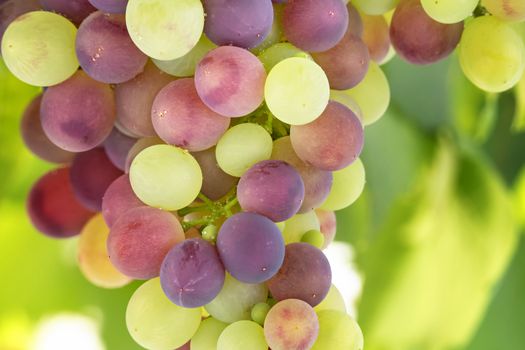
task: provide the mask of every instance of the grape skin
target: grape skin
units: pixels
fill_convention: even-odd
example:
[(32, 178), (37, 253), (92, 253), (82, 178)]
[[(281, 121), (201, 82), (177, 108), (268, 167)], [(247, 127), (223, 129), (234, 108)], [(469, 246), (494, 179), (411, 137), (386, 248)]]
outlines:
[(389, 26), (384, 16), (372, 16), (364, 15), (363, 18), (364, 31), (362, 36), (363, 40), (367, 46), (370, 54), (371, 59), (380, 64), (385, 60), (389, 52), (391, 46)]
[(357, 350), (362, 350), (364, 341), (362, 332), (358, 324), (349, 316), (343, 312), (335, 310), (322, 310), (318, 312), (319, 325), (320, 325), (318, 339), (310, 350), (322, 350), (340, 348), (340, 349)]
[(128, 0), (89, 0), (90, 3), (97, 8), (102, 11), (108, 13), (117, 14), (121, 14), (125, 13)]
[(113, 128), (112, 132), (104, 142), (104, 148), (106, 153), (108, 157), (115, 166), (119, 169), (123, 171), (125, 170), (125, 165), (127, 156), (130, 150), (137, 141), (137, 139), (128, 136), (119, 131), (117, 128)]
[(191, 350), (216, 350), (216, 347), (218, 339), (223, 330), (229, 325), (212, 317), (210, 317), (204, 320), (203, 320), (199, 328), (195, 334), (192, 338), (191, 343)]
[(40, 4), (38, 0), (27, 0), (23, 1), (15, 0), (5, 0), (2, 2), (0, 2), (0, 42), (2, 41), (3, 35), (8, 26), (12, 22), (18, 17), (23, 14), (33, 11), (40, 10)]
[(192, 153), (193, 156), (197, 161), (203, 173), (203, 182), (201, 190), (202, 193), (212, 200), (217, 200), (226, 195), (237, 183), (237, 178), (234, 177), (224, 172), (217, 163), (215, 153), (216, 149), (213, 147), (203, 151)]
[(252, 321), (242, 320), (244, 321), (238, 321), (226, 327), (219, 337), (217, 344), (217, 350), (244, 350), (248, 349), (253, 350), (267, 350), (268, 346), (265, 340), (263, 328), (258, 324)]
[(324, 236), (324, 241), (323, 245), (321, 249), (326, 249), (334, 239), (336, 234), (337, 226), (337, 221), (336, 217), (335, 212), (322, 209), (316, 209), (315, 212), (319, 220), (320, 226), (320, 231)]
[[(40, 3), (45, 10), (55, 12), (61, 14), (72, 21), (77, 26), (81, 24), (84, 19), (92, 13), (96, 11), (96, 8), (92, 6), (88, 0), (40, 0)], [(20, 3), (24, 3), (26, 1), (17, 1)]]
[(136, 196), (132, 190), (128, 175), (124, 174), (115, 180), (107, 189), (104, 195), (102, 203), (102, 213), (106, 223), (111, 228), (121, 215), (132, 209), (143, 206), (144, 205)]

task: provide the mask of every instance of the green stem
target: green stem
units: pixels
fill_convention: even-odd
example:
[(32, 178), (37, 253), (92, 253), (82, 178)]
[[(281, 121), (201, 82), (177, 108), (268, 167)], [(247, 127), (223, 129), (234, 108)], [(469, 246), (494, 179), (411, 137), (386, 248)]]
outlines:
[(203, 205), (205, 206), (187, 207), (182, 209), (177, 212), (179, 216), (183, 217), (191, 213), (197, 212), (201, 212), (209, 210), (209, 206), (207, 205)]

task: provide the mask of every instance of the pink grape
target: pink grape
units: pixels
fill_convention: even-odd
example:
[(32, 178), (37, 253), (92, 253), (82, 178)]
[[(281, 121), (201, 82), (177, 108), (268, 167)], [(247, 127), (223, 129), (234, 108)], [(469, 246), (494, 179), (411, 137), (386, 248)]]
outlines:
[[(60, 14), (71, 20), (77, 26), (81, 24), (83, 20), (93, 12), (97, 10), (96, 8), (92, 6), (88, 0), (39, 0), (43, 8), (48, 11), (52, 11)], [(27, 1), (28, 0), (23, 0), (19, 2)]]
[(104, 148), (108, 157), (115, 166), (119, 169), (123, 171), (125, 170), (125, 165), (127, 156), (130, 150), (137, 141), (137, 139), (128, 136), (119, 131), (117, 128), (114, 128), (112, 132), (104, 142)]
[(234, 177), (224, 172), (218, 165), (215, 154), (215, 146), (204, 151), (192, 153), (193, 156), (198, 162), (203, 174), (203, 182), (201, 190), (202, 193), (212, 200), (217, 200), (226, 195), (237, 183), (237, 178)]
[(130, 210), (144, 205), (133, 192), (128, 175), (124, 174), (115, 180), (107, 189), (104, 195), (102, 203), (102, 213), (105, 221), (110, 229), (118, 219), (118, 218)]

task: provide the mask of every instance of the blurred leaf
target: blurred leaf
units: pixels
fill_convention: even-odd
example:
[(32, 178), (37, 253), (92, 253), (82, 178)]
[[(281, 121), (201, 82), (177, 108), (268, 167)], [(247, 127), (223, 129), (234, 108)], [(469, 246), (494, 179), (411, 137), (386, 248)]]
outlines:
[(514, 90), (516, 103), (515, 115), (514, 116), (513, 129), (517, 131), (524, 131), (525, 127), (525, 73), (522, 78)]

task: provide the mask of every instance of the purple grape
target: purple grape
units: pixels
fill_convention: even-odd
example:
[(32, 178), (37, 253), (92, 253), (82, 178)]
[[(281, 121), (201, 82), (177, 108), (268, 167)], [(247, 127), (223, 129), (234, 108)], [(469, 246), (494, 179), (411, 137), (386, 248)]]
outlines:
[(321, 250), (307, 243), (294, 243), (286, 245), (285, 257), (282, 266), (276, 275), (266, 283), (272, 295), (276, 300), (297, 299), (305, 301), (313, 307), (319, 304), (326, 296), (331, 286), (332, 275), (330, 265), (327, 259)]
[(64, 150), (58, 147), (50, 141), (43, 131), (40, 119), (40, 107), (42, 98), (42, 94), (40, 94), (34, 98), (26, 108), (23, 115), (20, 128), (23, 141), (29, 150), (38, 157), (49, 162), (62, 164), (71, 162), (75, 154)]
[(349, 20), (348, 10), (342, 0), (292, 0), (285, 6), (283, 20), (283, 26), (285, 35), (289, 42), (301, 49), (312, 52), (320, 52), (325, 51), (335, 46), (343, 37), (348, 28)]
[(222, 261), (226, 269), (233, 277), (242, 282), (249, 283), (261, 283), (271, 278), (278, 271), (282, 264), (284, 257), (284, 241), (281, 233), (278, 227), (269, 219), (258, 214), (241, 212), (241, 213), (235, 214), (226, 220), (221, 227), (217, 239), (217, 247)]
[(154, 128), (157, 133), (166, 143), (178, 146), (191, 151), (201, 151), (216, 145), (220, 138), (228, 128), (230, 124), (230, 119), (226, 117), (222, 116), (208, 108), (200, 99), (195, 88), (195, 84), (192, 78), (187, 78), (174, 81), (162, 89), (156, 97), (153, 103), (151, 114)]
[(21, 15), (33, 11), (42, 9), (38, 0), (7, 0), (0, 3), (0, 42), (2, 41), (3, 35), (5, 31), (11, 22)]
[(166, 256), (163, 262), (160, 273), (160, 277), (162, 288), (169, 299), (174, 303), (182, 307), (193, 308), (204, 306), (213, 300), (219, 293), (223, 286), (225, 278), (225, 270), (214, 246), (202, 239), (196, 238), (192, 239), (188, 239), (174, 246)]
[(443, 24), (436, 21), (426, 14), (419, 0), (402, 0), (396, 9), (393, 16), (390, 29), (390, 37), (393, 45), (397, 53), (406, 60), (415, 64), (429, 64), (440, 60), (451, 54), (460, 41), (464, 26), (463, 22), (452, 24)]
[(92, 6), (88, 0), (39, 0), (43, 8), (48, 11), (52, 11), (58, 13), (71, 20), (77, 26), (81, 24), (83, 20), (91, 14), (91, 13), (96, 11), (96, 8)]
[(197, 66), (195, 76), (195, 85), (198, 93), (203, 102), (211, 109), (220, 114), (229, 117), (240, 117), (252, 112), (260, 106), (264, 98), (264, 86), (266, 78), (266, 72), (260, 60), (249, 51), (237, 47), (223, 46), (210, 51)]
[(108, 227), (111, 228), (116, 221), (124, 214), (128, 211), (137, 207), (146, 205), (140, 201), (133, 191), (127, 174), (124, 174), (115, 180), (107, 189), (103, 197), (102, 204), (102, 213)]
[(293, 147), (298, 156), (306, 163), (320, 169), (332, 171), (343, 169), (357, 159), (362, 150), (364, 142), (364, 133), (363, 128), (359, 119), (349, 108), (337, 102), (330, 101), (327, 107), (321, 116), (314, 121), (305, 125), (291, 127), (290, 136)]
[(102, 211), (102, 199), (107, 189), (116, 179), (122, 175), (122, 171), (114, 166), (107, 156), (103, 148), (97, 148), (77, 155), (74, 160), (71, 167), (71, 181), (75, 195), (84, 206), (94, 211)]
[(206, 17), (204, 32), (211, 41), (220, 46), (227, 45), (232, 45), (248, 49), (253, 48), (260, 44), (270, 32), (274, 17), (272, 4), (271, 0), (204, 0), (203, 3), (205, 9)]
[(242, 176), (237, 187), (237, 196), (242, 209), (248, 212), (253, 212), (267, 217), (276, 222), (284, 221), (290, 218), (297, 213), (301, 206), (304, 199), (305, 190), (303, 181), (300, 175), (294, 168), (294, 167), (283, 161), (277, 160), (267, 160), (258, 163), (253, 166), (245, 173)]
[(123, 14), (125, 13), (128, 0), (89, 0), (90, 3), (95, 7), (101, 11), (104, 12), (116, 14)]
[(81, 152), (89, 150), (101, 144), (111, 132), (115, 117), (115, 105), (113, 92), (110, 86), (96, 81), (88, 77), (84, 72), (79, 70), (76, 74), (61, 84), (48, 88), (44, 93), (41, 105), (41, 120), (44, 131), (50, 140), (61, 148), (73, 152)]
[(108, 157), (114, 165), (118, 168), (123, 171), (125, 170), (126, 161), (128, 154), (130, 150), (137, 141), (137, 139), (128, 136), (119, 131), (117, 128), (114, 128), (112, 132), (104, 142), (104, 148)]
[(352, 34), (357, 36), (360, 37), (363, 35), (364, 28), (363, 21), (361, 15), (358, 11), (352, 4), (350, 1), (347, 5), (347, 9), (348, 13), (349, 21), (347, 32), (347, 34)]
[(237, 183), (237, 178), (234, 177), (224, 172), (218, 165), (215, 154), (215, 147), (213, 147), (204, 151), (192, 153), (193, 156), (198, 162), (203, 174), (203, 182), (201, 192), (209, 198), (214, 201), (219, 199), (226, 195)]
[(54, 238), (67, 238), (79, 234), (83, 227), (94, 214), (82, 206), (75, 197), (74, 195), (69, 176), (70, 172), (69, 168), (60, 168), (51, 171), (39, 179), (33, 186), (29, 194), (27, 202), (27, 209), (29, 217), (35, 228), (44, 234)]
[(114, 84), (126, 82), (132, 79), (143, 71), (145, 65), (148, 59), (135, 45), (128, 34), (124, 15), (113, 15), (107, 14), (97, 11), (84, 20), (79, 28), (76, 40), (76, 51), (81, 67), (89, 76), (98, 81)]

